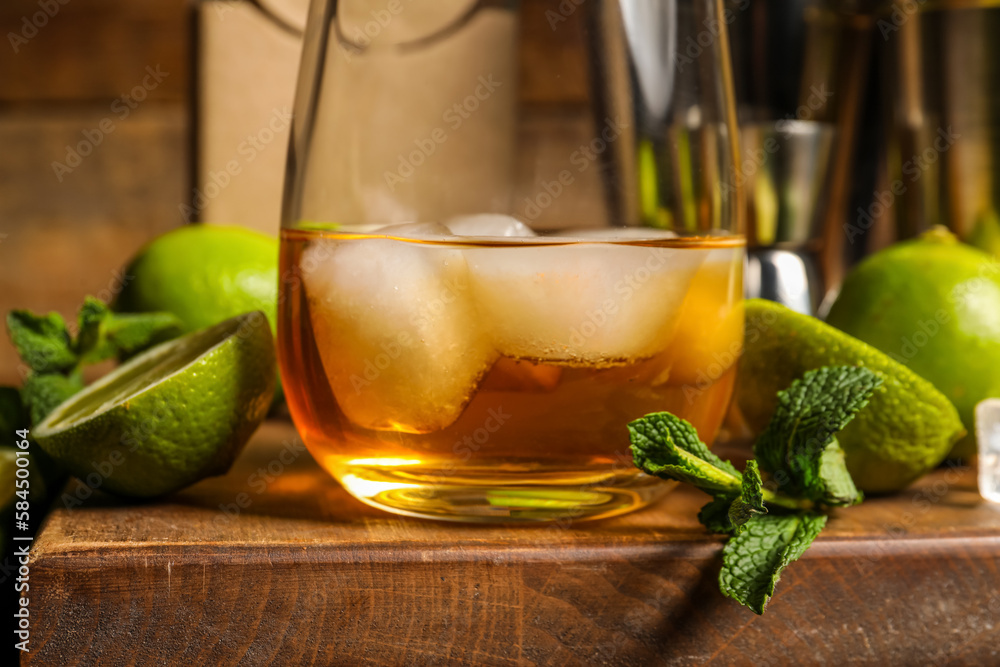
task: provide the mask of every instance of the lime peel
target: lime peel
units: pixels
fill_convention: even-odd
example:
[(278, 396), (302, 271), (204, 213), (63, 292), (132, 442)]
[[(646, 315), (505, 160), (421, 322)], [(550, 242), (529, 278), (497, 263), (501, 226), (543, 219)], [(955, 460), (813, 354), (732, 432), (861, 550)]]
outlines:
[(242, 315), (155, 347), (139, 355), (68, 399), (49, 414), (32, 432), (42, 449), (81, 480), (107, 491), (129, 497), (153, 497), (176, 491), (205, 477), (226, 472), (266, 414), (275, 386), (275, 355), (272, 335), (265, 315), (258, 311)]

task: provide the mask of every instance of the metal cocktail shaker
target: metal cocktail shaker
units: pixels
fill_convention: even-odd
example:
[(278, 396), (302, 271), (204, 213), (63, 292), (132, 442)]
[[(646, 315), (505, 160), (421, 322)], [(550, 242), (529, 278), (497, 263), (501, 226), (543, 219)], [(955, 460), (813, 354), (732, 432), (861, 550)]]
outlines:
[(742, 146), (740, 171), (746, 193), (748, 256), (746, 296), (772, 299), (803, 313), (815, 314), (828, 288), (841, 278), (843, 240), (840, 222), (845, 214), (851, 186), (851, 169), (861, 95), (869, 65), (871, 18), (858, 3), (823, 0), (729, 0), (728, 4), (734, 76)]

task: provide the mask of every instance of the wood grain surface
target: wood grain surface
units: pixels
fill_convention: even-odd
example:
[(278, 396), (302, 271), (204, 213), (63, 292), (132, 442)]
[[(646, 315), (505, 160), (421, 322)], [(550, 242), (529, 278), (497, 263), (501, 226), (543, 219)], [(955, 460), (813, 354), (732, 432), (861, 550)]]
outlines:
[(3, 39), (0, 55), (0, 103), (108, 101), (128, 92), (142, 81), (147, 66), (159, 66), (172, 75), (147, 94), (150, 100), (180, 102), (186, 96), (189, 77), (188, 36), (188, 14), (191, 6), (184, 0), (146, 0), (142, 2), (123, 0), (57, 0), (53, 2), (34, 0), (5, 0), (0, 5), (0, 23)]
[(905, 493), (835, 512), (828, 528), (801, 560), (787, 569), (763, 618), (720, 596), (717, 585), (721, 540), (702, 531), (694, 515), (706, 498), (694, 490), (679, 489), (651, 508), (617, 519), (520, 528), (446, 524), (390, 516), (354, 501), (314, 463), (288, 424), (266, 423), (228, 476), (206, 481), (159, 503), (126, 505), (95, 492), (83, 506), (65, 510), (60, 502), (34, 544), (31, 574), (32, 649), (25, 664), (359, 664), (616, 665), (789, 665), (1000, 665), (1000, 509), (979, 499), (970, 469), (940, 469)]

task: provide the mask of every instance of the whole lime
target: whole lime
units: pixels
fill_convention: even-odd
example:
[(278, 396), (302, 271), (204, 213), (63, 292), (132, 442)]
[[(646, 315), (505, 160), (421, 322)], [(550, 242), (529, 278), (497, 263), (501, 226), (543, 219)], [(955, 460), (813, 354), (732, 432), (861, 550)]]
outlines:
[(881, 376), (884, 382), (874, 393), (869, 404), (836, 436), (845, 454), (847, 466), (856, 485), (866, 492), (879, 493), (898, 491), (938, 465), (965, 431), (954, 406), (929, 382), (878, 350), (812, 317), (800, 314), (778, 304), (758, 299), (746, 301), (746, 336), (735, 399), (742, 415), (751, 429), (761, 432), (771, 418), (777, 405), (776, 391), (785, 389), (807, 371), (824, 366), (847, 365), (864, 366)]
[(929, 381), (955, 405), (969, 434), (955, 445), (949, 456), (968, 459), (975, 452), (974, 407), (982, 399), (1000, 396), (1000, 263), (987, 254), (960, 242), (946, 229), (938, 227), (913, 240), (896, 244), (866, 259), (847, 277), (827, 319), (828, 323), (876, 347)]
[(248, 311), (261, 310), (267, 315), (273, 334), (276, 330), (276, 313), (278, 278), (278, 244), (275, 238), (240, 227), (197, 224), (182, 227), (158, 237), (140, 250), (125, 268), (125, 285), (113, 305), (119, 312), (142, 312), (167, 311), (177, 316), (188, 331), (198, 330)]

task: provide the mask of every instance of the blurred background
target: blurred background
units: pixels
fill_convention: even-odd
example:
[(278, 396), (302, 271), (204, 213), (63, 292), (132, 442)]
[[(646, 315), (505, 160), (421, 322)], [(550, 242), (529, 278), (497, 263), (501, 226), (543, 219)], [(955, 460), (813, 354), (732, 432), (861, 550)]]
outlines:
[[(191, 221), (242, 224), (268, 232), (277, 231), (292, 98), (308, 0), (145, 0), (5, 0), (0, 7), (0, 155), (0, 313), (16, 308), (59, 312), (70, 321), (86, 293), (110, 301), (128, 278), (120, 269), (142, 244), (165, 231)], [(861, 257), (940, 222), (982, 246), (1000, 250), (1000, 217), (996, 212), (994, 153), (1000, 154), (1000, 110), (993, 42), (1000, 31), (1000, 8), (987, 1), (888, 2), (877, 0), (725, 0), (743, 152), (750, 256), (746, 286), (751, 294), (777, 299), (801, 311), (821, 314), (847, 269)], [(588, 102), (584, 31), (588, 8), (603, 0), (524, 0), (517, 96), (565, 126), (565, 145), (542, 146), (529, 156), (536, 176), (563, 158), (575, 141), (573, 114)], [(565, 220), (593, 207), (598, 187), (558, 200), (567, 210), (548, 212)], [(22, 372), (5, 335), (0, 338), (0, 384), (18, 383)], [(357, 10), (372, 18), (363, 28), (378, 33), (378, 18), (394, 0), (356, 0)], [(705, 26), (708, 40), (719, 26)], [(698, 43), (685, 46), (697, 58)]]
[[(21, 308), (59, 312), (71, 319), (85, 294), (112, 293), (123, 279), (119, 270), (139, 245), (182, 222), (177, 205), (184, 200), (188, 179), (187, 103), (191, 78), (189, 72), (190, 24), (187, 0), (150, 0), (138, 3), (121, 0), (54, 0), (44, 23), (36, 14), (44, 11), (37, 0), (5, 0), (0, 6), (3, 43), (0, 47), (0, 259), (0, 312)], [(17, 358), (5, 334), (0, 342), (0, 384), (20, 383)], [(85, 132), (100, 140), (75, 168), (68, 166), (67, 148), (87, 140)], [(146, 97), (132, 109), (119, 98), (142, 86)], [(145, 68), (160, 68), (162, 81), (155, 82)], [(54, 162), (65, 164), (72, 171), (56, 174)], [(102, 120), (113, 125), (110, 133), (101, 132)], [(11, 41), (10, 32), (24, 39)]]

